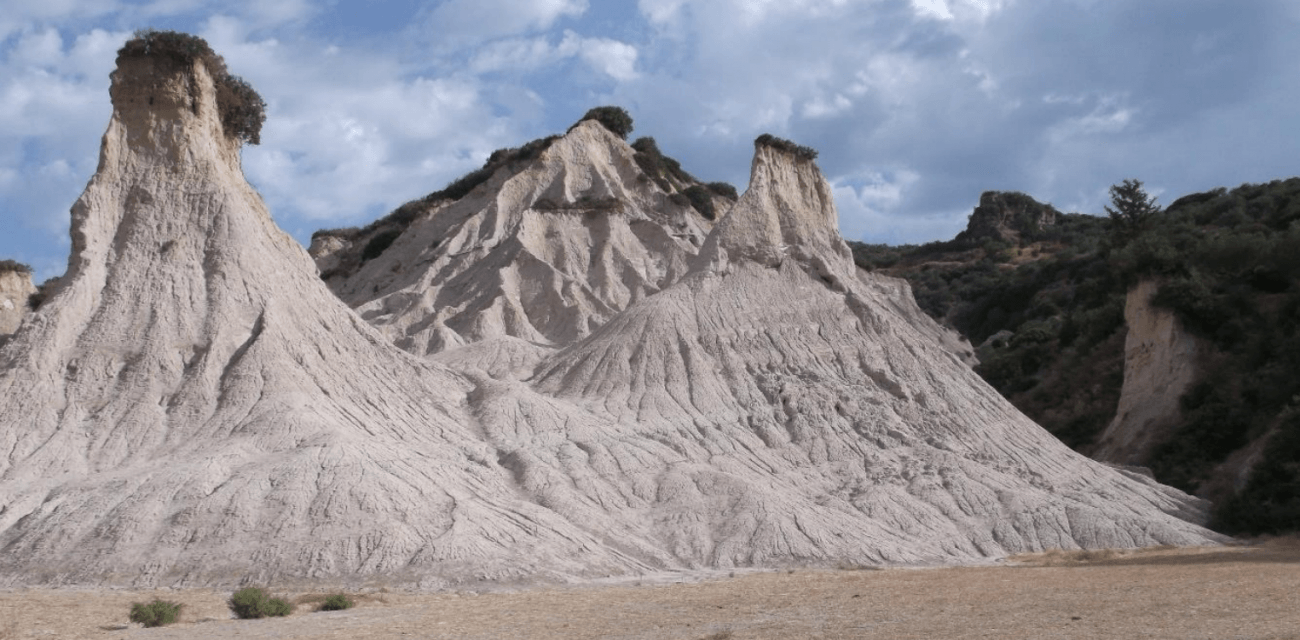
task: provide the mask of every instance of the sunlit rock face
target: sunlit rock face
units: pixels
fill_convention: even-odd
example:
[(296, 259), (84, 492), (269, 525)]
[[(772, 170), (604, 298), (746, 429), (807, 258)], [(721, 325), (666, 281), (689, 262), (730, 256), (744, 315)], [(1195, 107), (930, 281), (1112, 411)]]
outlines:
[[(691, 233), (665, 238), (655, 229), (622, 244), (582, 239), (604, 228), (585, 219), (532, 223), (542, 212), (514, 216), (523, 230), (505, 233), (488, 219), (443, 238), (479, 260), (493, 260), (495, 241), (548, 260), (533, 272), (519, 259), (501, 275), (447, 258), (447, 268), (469, 276), (441, 285), (488, 292), (453, 299), (499, 301), (500, 313), (468, 306), (439, 320), (450, 332), (431, 358), (410, 354), (333, 294), (304, 250), (276, 226), (240, 170), (238, 142), (223, 134), (208, 70), (145, 57), (122, 60), (112, 79), (113, 111), (96, 174), (73, 208), (70, 270), (0, 354), (0, 584), (113, 585), (384, 584), (430, 587), (483, 582), (520, 583), (746, 566), (965, 562), (1040, 549), (1210, 543), (1218, 538), (1196, 525), (1204, 505), (1182, 493), (1077, 456), (1011, 407), (939, 342), (942, 330), (919, 311), (900, 281), (857, 273), (838, 234), (830, 190), (814, 163), (770, 146), (757, 147), (749, 189), (692, 253)], [(567, 289), (546, 278), (572, 273), (547, 229), (569, 229), (580, 247), (610, 246), (608, 282)], [(585, 177), (500, 188), (474, 197), (519, 203), (544, 195), (559, 203), (596, 187), (597, 169)], [(555, 145), (556, 163), (620, 148), (588, 124)], [(429, 346), (440, 329), (412, 332), (410, 323), (400, 333)], [(515, 301), (522, 313), (515, 332), (501, 330)], [(614, 198), (636, 198), (602, 177)]]

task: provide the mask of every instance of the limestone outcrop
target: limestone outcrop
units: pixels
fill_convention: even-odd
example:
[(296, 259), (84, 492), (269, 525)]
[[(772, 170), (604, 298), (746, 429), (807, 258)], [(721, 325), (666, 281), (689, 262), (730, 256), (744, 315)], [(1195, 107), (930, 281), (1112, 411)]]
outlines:
[(1198, 379), (1198, 361), (1206, 349), (1199, 339), (1184, 328), (1173, 311), (1152, 305), (1151, 299), (1159, 289), (1159, 280), (1146, 278), (1128, 291), (1125, 308), (1127, 330), (1122, 391), (1115, 417), (1103, 433), (1092, 453), (1095, 459), (1125, 465), (1143, 466), (1154, 448), (1168, 438), (1171, 429), (1179, 424), (1181, 412), (1180, 399)]
[[(829, 186), (813, 162), (768, 145), (757, 147), (749, 188), (692, 255), (633, 269), (646, 256), (610, 255), (607, 295), (627, 301), (623, 311), (606, 310), (557, 282), (566, 238), (546, 238), (546, 229), (582, 234), (621, 233), (581, 211), (552, 225), (504, 215), (457, 227), (456, 218), (428, 217), (446, 233), (396, 238), (392, 260), (422, 257), (415, 240), (451, 243), (455, 250), (431, 259), (464, 279), (447, 281), (425, 310), (468, 344), (419, 357), (406, 353), (331, 293), (306, 252), (276, 226), (240, 171), (239, 142), (223, 131), (206, 67), (147, 55), (120, 59), (111, 88), (114, 107), (95, 176), (73, 208), (70, 268), (46, 301), (0, 351), (0, 585), (89, 585), (382, 584), (402, 586), (559, 581), (746, 566), (969, 562), (1040, 549), (1209, 544), (1222, 539), (1201, 527), (1203, 501), (1077, 455), (1023, 416), (935, 340), (941, 330), (920, 311), (899, 281), (858, 272), (838, 235)], [(490, 182), (477, 196), (486, 208), (548, 196), (560, 207), (591, 188), (630, 198), (604, 170), (572, 174), (582, 154), (619, 153), (602, 132), (584, 124), (553, 147), (564, 179)], [(558, 317), (599, 317), (587, 334), (524, 310), (535, 335), (508, 332), (507, 278), (518, 294)], [(491, 279), (481, 261), (546, 250), (552, 266)], [(418, 329), (394, 302), (388, 324), (425, 346), (441, 328)], [(444, 317), (438, 299), (498, 301), (498, 311), (468, 306)], [(652, 229), (621, 247), (683, 244)]]
[(1060, 213), (1051, 205), (1039, 203), (1029, 196), (1018, 192), (1007, 192), (989, 191), (981, 194), (980, 202), (969, 217), (967, 228), (956, 236), (956, 241), (974, 244), (990, 239), (1015, 243), (1023, 236), (1036, 234), (1057, 223)]

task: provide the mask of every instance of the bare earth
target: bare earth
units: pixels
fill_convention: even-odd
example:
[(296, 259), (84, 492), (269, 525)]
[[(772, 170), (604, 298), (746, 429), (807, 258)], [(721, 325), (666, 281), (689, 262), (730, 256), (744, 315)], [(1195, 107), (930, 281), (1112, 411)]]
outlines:
[[(537, 589), (512, 593), (357, 593), (358, 607), (342, 612), (312, 613), (322, 594), (296, 594), (297, 612), (287, 619), (232, 620), (224, 602), (229, 593), (208, 591), (0, 590), (0, 639), (37, 638), (449, 638), (464, 639), (513, 638), (545, 639), (618, 638), (692, 640), (830, 638), (1103, 638), (1262, 639), (1300, 638), (1300, 543), (1290, 539), (1243, 547), (1055, 553), (1019, 556), (1000, 566), (962, 568), (768, 572), (701, 582)], [(126, 623), (129, 605), (156, 597), (185, 603), (180, 624), (150, 630)]]

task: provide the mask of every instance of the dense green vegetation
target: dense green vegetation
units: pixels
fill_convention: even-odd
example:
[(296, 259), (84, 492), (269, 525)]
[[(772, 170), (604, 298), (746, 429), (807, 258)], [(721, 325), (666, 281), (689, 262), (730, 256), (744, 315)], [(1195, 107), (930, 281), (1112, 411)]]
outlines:
[(218, 109), (224, 132), (229, 137), (254, 145), (260, 144), (260, 132), (265, 120), (265, 101), (243, 78), (230, 74), (223, 58), (214, 52), (203, 38), (175, 31), (144, 29), (135, 32), (132, 39), (126, 42), (118, 52), (118, 63), (127, 58), (153, 56), (165, 57), (184, 65), (191, 65), (196, 61), (202, 62), (215, 84)]
[[(1300, 400), (1300, 283), (1300, 178), (1182, 197), (1152, 217), (1135, 239), (1116, 249), (1111, 263), (1126, 280), (1153, 276), (1163, 279), (1153, 303), (1173, 310), (1189, 330), (1201, 336), (1211, 348), (1201, 381), (1181, 399), (1183, 419), (1175, 434), (1155, 451), (1149, 463), (1159, 479), (1178, 487), (1207, 494), (1216, 500), (1215, 526), (1232, 533), (1263, 533), (1296, 530), (1300, 511), (1300, 458), (1295, 455), (1300, 436), (1300, 422), (1295, 416)], [(1252, 442), (1262, 442), (1263, 460), (1241, 492), (1213, 483), (1215, 467)]]
[[(996, 194), (997, 211), (973, 213), (969, 228), (952, 241), (897, 247), (850, 243), (859, 267), (908, 278), (922, 309), (966, 335), (978, 348), (980, 374), (1021, 409), (1068, 444), (1086, 453), (1113, 417), (1122, 382), (1125, 294), (1138, 279), (1157, 278), (1162, 283), (1152, 303), (1170, 309), (1209, 346), (1200, 381), (1181, 399), (1182, 415), (1172, 435), (1146, 461), (1160, 481), (1215, 499), (1214, 526), (1224, 532), (1252, 534), (1300, 530), (1300, 291), (1300, 178), (1185, 196), (1162, 211), (1134, 179), (1113, 187), (1109, 218), (1064, 214), (1041, 226), (1043, 208), (1023, 194)], [(1261, 461), (1238, 492), (1221, 465), (1248, 447), (1258, 447)]]

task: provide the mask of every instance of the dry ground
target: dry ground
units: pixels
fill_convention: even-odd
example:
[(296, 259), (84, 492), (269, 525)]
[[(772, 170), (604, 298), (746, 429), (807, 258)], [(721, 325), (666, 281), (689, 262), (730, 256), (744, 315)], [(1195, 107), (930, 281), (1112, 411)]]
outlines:
[[(320, 594), (297, 594), (298, 611), (287, 619), (233, 621), (224, 603), (229, 594), (209, 591), (25, 590), (0, 591), (0, 638), (120, 639), (125, 638), (343, 638), (550, 639), (619, 638), (684, 640), (846, 638), (1085, 638), (1269, 639), (1300, 638), (1300, 541), (1280, 540), (1244, 547), (1060, 553), (1016, 557), (997, 567), (771, 572), (705, 582), (539, 589), (512, 593), (361, 593), (359, 607), (340, 612), (311, 613)], [(181, 624), (148, 630), (127, 623), (128, 605), (157, 597), (185, 603)]]

